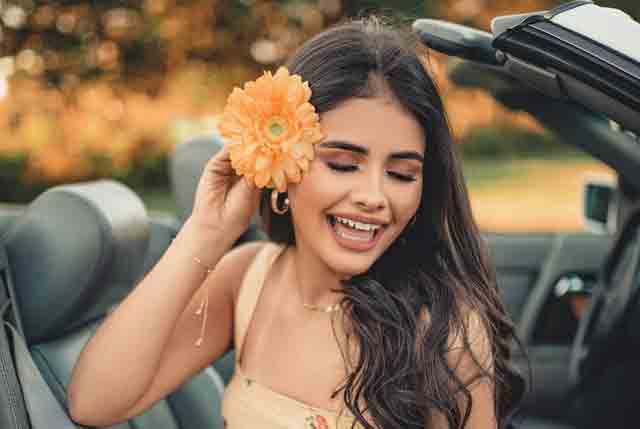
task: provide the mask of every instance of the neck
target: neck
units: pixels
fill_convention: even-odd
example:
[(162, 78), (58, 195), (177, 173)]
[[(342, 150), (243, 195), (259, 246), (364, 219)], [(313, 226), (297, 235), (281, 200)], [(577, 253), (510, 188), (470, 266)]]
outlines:
[(342, 276), (334, 272), (328, 267), (309, 249), (297, 245), (292, 248), (292, 275), (293, 279), (292, 284), (298, 289), (297, 294), (300, 298), (303, 304), (321, 308), (325, 308), (337, 304), (341, 299), (340, 293), (335, 292), (342, 290)]

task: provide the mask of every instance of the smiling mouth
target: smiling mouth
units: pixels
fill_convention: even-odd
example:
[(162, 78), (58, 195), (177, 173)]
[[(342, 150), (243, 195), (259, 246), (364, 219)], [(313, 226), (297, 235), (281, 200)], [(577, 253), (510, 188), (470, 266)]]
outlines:
[(332, 215), (327, 215), (327, 221), (338, 237), (343, 238), (341, 239), (362, 243), (362, 244), (375, 242), (376, 238), (384, 228), (383, 225), (363, 223), (355, 221), (345, 218)]

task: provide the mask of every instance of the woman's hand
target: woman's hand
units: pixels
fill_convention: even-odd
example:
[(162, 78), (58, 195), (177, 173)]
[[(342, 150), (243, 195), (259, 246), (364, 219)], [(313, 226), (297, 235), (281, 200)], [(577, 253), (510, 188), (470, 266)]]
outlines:
[(193, 209), (190, 220), (205, 232), (210, 231), (227, 235), (233, 235), (233, 242), (247, 229), (253, 215), (257, 209), (259, 203), (261, 191), (236, 174), (232, 167), (227, 146), (223, 147), (221, 151), (210, 159), (206, 165), (197, 187)]

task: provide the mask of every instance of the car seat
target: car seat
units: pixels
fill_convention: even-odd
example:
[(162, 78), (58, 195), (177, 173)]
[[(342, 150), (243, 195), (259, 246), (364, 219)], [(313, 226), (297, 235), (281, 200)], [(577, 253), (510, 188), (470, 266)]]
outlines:
[[(169, 159), (169, 176), (171, 188), (178, 207), (180, 217), (182, 221), (186, 220), (192, 212), (197, 185), (205, 166), (209, 159), (222, 149), (224, 142), (217, 136), (204, 136), (187, 141), (176, 146)], [(266, 236), (258, 229), (256, 217), (240, 238), (238, 243), (262, 239)]]
[(511, 424), (514, 429), (576, 429), (575, 427), (568, 424), (543, 418), (535, 417), (527, 417), (521, 419), (515, 418)]
[(8, 206), (0, 208), (0, 236), (6, 230), (7, 230), (12, 223), (16, 220), (22, 211), (21, 208)]
[[(39, 196), (2, 236), (13, 275), (18, 304), (25, 335), (32, 355), (44, 378), (61, 404), (66, 404), (66, 390), (72, 371), (81, 351), (101, 321), (131, 290), (142, 274), (149, 241), (150, 223), (142, 201), (125, 186), (113, 181), (100, 181), (88, 183), (55, 187)], [(207, 368), (143, 414), (130, 420), (113, 426), (119, 429), (150, 429), (223, 428), (223, 423), (220, 410), (223, 390), (222, 381), (213, 368)]]

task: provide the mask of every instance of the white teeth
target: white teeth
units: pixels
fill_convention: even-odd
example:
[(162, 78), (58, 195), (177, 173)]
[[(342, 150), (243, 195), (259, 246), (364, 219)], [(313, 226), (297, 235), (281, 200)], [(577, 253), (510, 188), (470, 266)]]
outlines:
[(371, 224), (354, 221), (348, 219), (335, 216), (336, 221), (337, 221), (352, 228), (357, 230), (368, 231), (374, 231), (380, 228), (380, 225)]

